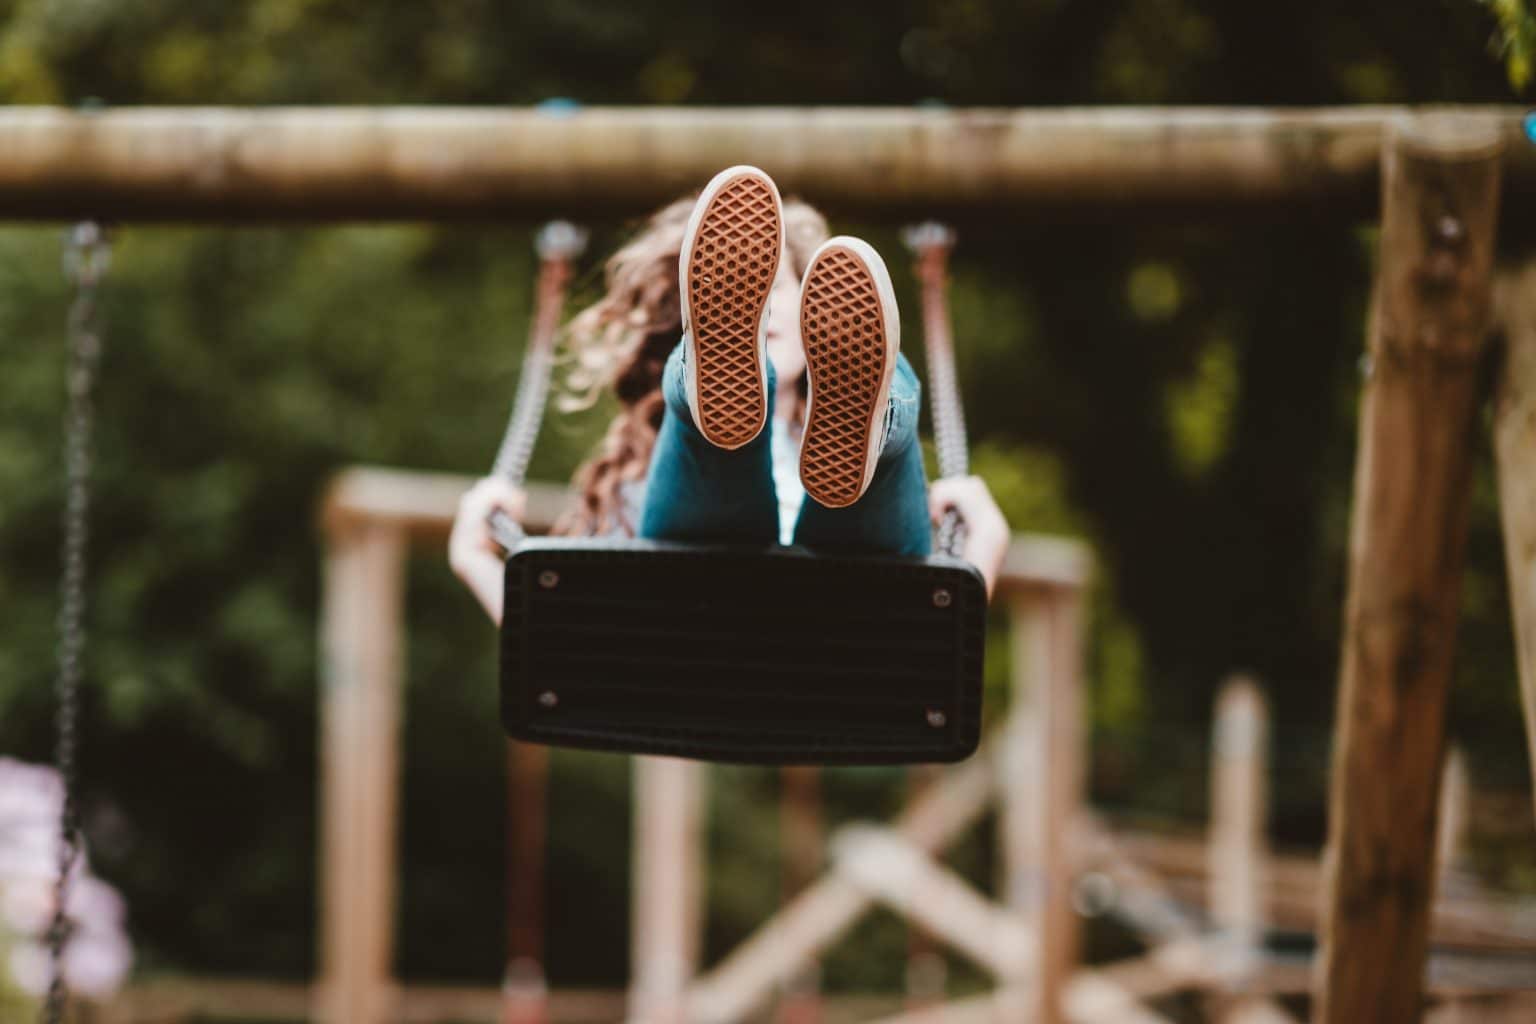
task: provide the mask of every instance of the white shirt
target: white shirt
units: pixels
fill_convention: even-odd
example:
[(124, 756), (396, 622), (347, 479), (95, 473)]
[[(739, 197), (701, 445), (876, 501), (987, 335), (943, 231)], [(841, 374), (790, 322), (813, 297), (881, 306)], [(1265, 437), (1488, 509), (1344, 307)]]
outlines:
[(772, 463), (772, 474), (779, 507), (780, 544), (791, 545), (800, 512), (806, 496), (799, 474), (799, 444), (792, 434), (787, 420), (775, 416), (771, 423), (770, 443)]

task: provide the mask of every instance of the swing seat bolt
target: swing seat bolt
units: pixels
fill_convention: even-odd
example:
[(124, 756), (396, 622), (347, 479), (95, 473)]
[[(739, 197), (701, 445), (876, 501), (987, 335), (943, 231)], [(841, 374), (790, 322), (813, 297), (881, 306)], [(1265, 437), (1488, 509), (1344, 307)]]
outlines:
[(553, 570), (543, 570), (538, 577), (539, 586), (545, 589), (553, 589), (559, 584), (559, 574)]
[(931, 709), (926, 712), (926, 720), (929, 726), (936, 728), (943, 728), (947, 723), (947, 715), (941, 710), (935, 709)]
[(558, 706), (559, 700), (558, 695), (553, 691), (545, 691), (539, 694), (537, 699), (540, 706), (546, 709), (553, 709)]
[(953, 598), (952, 592), (946, 588), (939, 588), (934, 590), (932, 597), (933, 605), (938, 608), (948, 608), (952, 604)]

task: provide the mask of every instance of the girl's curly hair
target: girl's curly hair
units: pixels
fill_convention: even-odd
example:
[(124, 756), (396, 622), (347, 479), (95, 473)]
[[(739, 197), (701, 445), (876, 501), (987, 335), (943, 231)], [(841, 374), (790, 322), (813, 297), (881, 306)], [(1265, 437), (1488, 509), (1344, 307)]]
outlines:
[[(622, 407), (595, 454), (578, 469), (573, 480), (575, 499), (554, 530), (563, 535), (598, 535), (618, 531), (633, 534), (635, 528), (626, 515), (623, 487), (644, 478), (664, 411), (661, 380), (665, 363), (681, 334), (678, 264), (684, 233), (696, 199), (686, 196), (655, 212), (642, 230), (610, 257), (605, 266), (606, 294), (571, 320), (564, 336), (570, 366), (559, 406), (566, 411), (591, 407), (610, 386)], [(816, 248), (829, 236), (825, 218), (807, 203), (792, 199), (784, 201), (785, 257), (797, 278), (803, 274)]]

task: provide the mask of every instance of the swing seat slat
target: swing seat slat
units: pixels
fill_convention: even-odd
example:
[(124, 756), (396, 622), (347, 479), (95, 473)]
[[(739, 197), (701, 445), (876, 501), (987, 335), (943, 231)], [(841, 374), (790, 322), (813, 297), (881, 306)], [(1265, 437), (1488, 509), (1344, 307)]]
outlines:
[(504, 727), (514, 739), (551, 745), (740, 763), (889, 764), (957, 761), (973, 752), (979, 740), (986, 601), (983, 579), (971, 565), (942, 555), (924, 559), (813, 554), (797, 548), (747, 548), (648, 541), (546, 539), (526, 539), (507, 560), (501, 647), (501, 702)]

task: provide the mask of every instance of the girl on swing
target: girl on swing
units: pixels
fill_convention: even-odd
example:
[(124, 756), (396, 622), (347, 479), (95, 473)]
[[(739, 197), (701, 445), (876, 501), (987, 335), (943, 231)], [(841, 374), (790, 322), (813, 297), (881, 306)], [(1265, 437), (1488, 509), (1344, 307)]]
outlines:
[[(930, 551), (931, 525), (953, 508), (967, 524), (964, 557), (982, 571), (990, 594), (1007, 545), (1008, 527), (984, 483), (976, 477), (939, 480), (928, 489), (917, 434), (921, 386), (899, 348), (899, 318), (888, 272), (880, 256), (863, 239), (828, 236), (825, 218), (801, 201), (782, 202), (774, 182), (760, 169), (737, 165), (718, 174), (695, 200), (680, 199), (655, 214), (641, 233), (610, 257), (606, 269), (607, 294), (568, 326), (577, 365), (571, 381), (589, 393), (611, 384), (622, 406), (598, 453), (575, 474), (577, 502), (555, 529), (565, 535), (621, 534), (666, 540), (803, 545), (809, 548), (924, 556)], [(503, 555), (488, 528), (488, 516), (498, 509), (521, 522), (525, 496), (505, 480), (487, 476), (462, 498), (449, 544), (450, 564), (496, 623), (501, 619)]]

